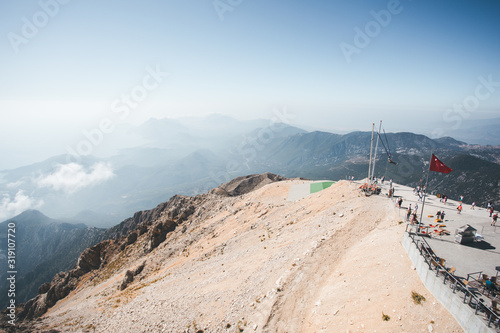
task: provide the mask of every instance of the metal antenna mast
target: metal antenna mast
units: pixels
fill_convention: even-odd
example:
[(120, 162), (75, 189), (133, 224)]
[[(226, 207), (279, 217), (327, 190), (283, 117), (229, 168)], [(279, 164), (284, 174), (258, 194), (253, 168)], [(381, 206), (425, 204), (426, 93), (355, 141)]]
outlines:
[(374, 128), (375, 124), (373, 122), (372, 127), (372, 134), (371, 139), (370, 156), (369, 164), (368, 177), (368, 182), (371, 182), (371, 168), (372, 156), (373, 144)]
[[(372, 169), (371, 175), (373, 178), (374, 174), (376, 158), (378, 147), (380, 134), (382, 122), (382, 120), (381, 119), (380, 124), (377, 139), (374, 155), (373, 166), (372, 165), (373, 171)], [(372, 134), (372, 139), (373, 137), (373, 132)]]

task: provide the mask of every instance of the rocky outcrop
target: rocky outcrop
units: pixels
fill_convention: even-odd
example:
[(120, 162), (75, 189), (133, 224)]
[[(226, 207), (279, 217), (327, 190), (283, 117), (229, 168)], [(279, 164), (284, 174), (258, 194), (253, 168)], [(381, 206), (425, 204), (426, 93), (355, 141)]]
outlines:
[(128, 285), (130, 283), (133, 281), (134, 276), (132, 272), (133, 271), (127, 270), (125, 274), (125, 276), (121, 284), (120, 285), (119, 290), (124, 290)]
[[(138, 237), (148, 231), (148, 227), (158, 220), (162, 217), (178, 222), (182, 222), (193, 213), (196, 206), (205, 199), (203, 195), (192, 197), (178, 195), (174, 195), (169, 201), (160, 204), (154, 209), (136, 212), (132, 217), (125, 220), (118, 225), (107, 230), (105, 236), (109, 239), (119, 239), (124, 236), (128, 236), (134, 231)], [(135, 242), (132, 235), (128, 240), (130, 244)]]
[(77, 268), (80, 272), (85, 273), (89, 272), (100, 267), (102, 258), (101, 257), (103, 249), (105, 249), (109, 241), (104, 241), (90, 248), (87, 248), (80, 256), (77, 263)]
[(236, 178), (227, 183), (223, 184), (216, 188), (210, 191), (210, 193), (219, 195), (224, 196), (237, 196), (245, 194), (251, 192), (260, 188), (266, 185), (274, 182), (286, 180), (287, 178), (274, 174), (270, 173), (265, 173), (261, 174), (255, 174)]
[(107, 240), (85, 250), (80, 256), (77, 263), (76, 268), (66, 272), (61, 272), (56, 275), (50, 283), (44, 283), (38, 290), (38, 295), (27, 302), (19, 316), (20, 319), (28, 319), (41, 316), (58, 301), (68, 295), (71, 291), (75, 289), (80, 277), (89, 272), (100, 268), (106, 261), (106, 256), (112, 255), (113, 250), (116, 246), (115, 242), (111, 240)]
[(78, 279), (81, 275), (79, 275), (79, 271), (77, 269), (67, 272), (62, 272), (56, 275), (50, 284), (45, 284), (41, 287), (37, 296), (26, 303), (23, 310), (19, 315), (19, 319), (29, 319), (34, 317), (38, 317), (42, 315), (59, 300), (67, 296), (76, 286)]
[(165, 240), (168, 233), (176, 229), (177, 223), (171, 220), (168, 220), (162, 223), (159, 223), (153, 226), (148, 233), (149, 243), (148, 248), (150, 252)]
[[(139, 237), (146, 234), (146, 246), (144, 254), (153, 250), (164, 242), (168, 233), (174, 231), (177, 226), (187, 220), (206, 199), (208, 195), (202, 195), (191, 197), (176, 195), (167, 202), (159, 205), (154, 209), (135, 213), (133, 217), (126, 220), (106, 232), (106, 237), (111, 238), (85, 250), (81, 253), (75, 268), (67, 272), (58, 273), (50, 283), (43, 284), (38, 290), (38, 295), (26, 303), (19, 316), (22, 319), (29, 319), (38, 317), (42, 315), (59, 300), (65, 297), (76, 287), (80, 277), (90, 272), (105, 268), (112, 261), (128, 246), (135, 243)], [(131, 271), (127, 271), (119, 288), (125, 289), (133, 280), (134, 276), (138, 275), (144, 269), (144, 264)]]
[(127, 270), (121, 284), (120, 283), (119, 290), (123, 290), (132, 282), (133, 282), (135, 276), (139, 275), (143, 270), (146, 262), (144, 261), (143, 263), (134, 269), (132, 270)]

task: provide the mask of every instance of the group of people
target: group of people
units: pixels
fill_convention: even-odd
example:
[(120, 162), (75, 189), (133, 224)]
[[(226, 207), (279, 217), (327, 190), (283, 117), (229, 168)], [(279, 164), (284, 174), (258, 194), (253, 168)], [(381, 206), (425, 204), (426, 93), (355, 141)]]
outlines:
[(463, 209), (462, 205), (464, 197), (463, 195), (460, 195), (459, 200), (459, 205), (457, 207), (457, 214), (461, 214), (461, 212)]
[[(419, 199), (415, 204), (414, 208), (412, 210), (412, 204), (409, 204), (406, 214), (406, 221), (413, 224), (418, 223), (417, 213), (418, 211), (418, 201), (420, 201), (422, 196), (425, 192), (425, 188), (420, 188), (422, 187), (418, 186), (414, 189), (414, 194), (418, 195)], [(491, 225), (494, 227), (498, 219), (498, 213), (494, 213), (494, 207), (490, 201), (487, 208), (489, 215), (492, 219)], [(493, 278), (492, 278), (485, 281), (486, 287), (489, 290), (493, 292), (500, 292), (500, 289)], [(446, 214), (444, 210), (438, 210), (435, 215), (437, 219), (444, 221)], [(462, 203), (463, 205), (464, 196), (460, 194), (459, 199), (459, 204), (457, 207), (457, 213), (460, 214), (463, 209)], [(400, 196), (396, 202), (397, 206), (401, 207), (403, 200)], [(444, 202), (445, 205), (447, 200), (447, 195), (442, 195), (440, 202)], [(471, 210), (475, 210), (476, 203), (474, 201), (471, 206)]]
[[(492, 219), (491, 224), (491, 226), (496, 226), (496, 223), (498, 219), (498, 213), (494, 213), (494, 208), (491, 202), (488, 202), (487, 207), (487, 211)], [(457, 207), (457, 213), (460, 214), (463, 209), (462, 205), (464, 197), (462, 194), (459, 199), (460, 199), (459, 205)], [(475, 204), (475, 200), (471, 205), (471, 210), (475, 210), (476, 202)]]
[[(491, 224), (491, 226), (496, 226), (496, 223), (498, 219), (498, 213), (494, 213), (494, 208), (491, 202), (488, 202), (487, 207), (487, 211), (492, 219)], [(460, 199), (459, 204), (457, 207), (457, 214), (461, 214), (461, 212), (463, 209), (462, 202), (463, 204), (464, 196), (460, 194), (459, 201)], [(471, 210), (475, 210), (476, 202), (475, 204), (475, 200), (471, 205)]]
[(489, 215), (491, 218), (494, 211), (494, 208), (491, 202), (488, 202), (487, 209), (488, 213), (489, 211)]
[[(417, 215), (418, 209), (418, 201), (422, 201), (422, 199), (425, 194), (426, 187), (418, 185), (413, 190), (414, 194), (418, 196), (418, 199), (413, 210), (411, 204), (408, 206), (406, 217), (406, 221), (414, 223), (418, 221)], [(498, 219), (498, 213), (494, 213), (494, 208), (491, 202), (489, 202), (487, 208), (489, 215), (492, 219), (491, 226), (495, 226)], [(459, 203), (457, 207), (457, 214), (461, 214), (463, 207), (464, 195), (459, 195)], [(445, 214), (444, 210), (436, 212), (436, 218), (444, 220)], [(446, 205), (448, 197), (443, 193), (440, 197), (440, 201)], [(399, 197), (396, 202), (396, 205), (400, 208), (402, 208), (403, 197)], [(471, 210), (475, 210), (476, 202), (474, 201), (471, 205)], [(383, 176), (380, 180), (382, 183), (386, 180)], [(394, 195), (394, 193), (391, 193), (390, 197)], [(392, 186), (392, 178), (390, 182)]]
[(487, 210), (489, 214), (489, 217), (493, 217), (492, 218), (491, 226), (495, 226), (498, 219), (498, 213), (494, 213), (494, 208), (491, 202), (488, 202), (487, 206)]
[(436, 214), (436, 218), (438, 219), (442, 219), (440, 220), (444, 221), (444, 218), (446, 214), (445, 215), (444, 209), (443, 211), (438, 211)]
[[(418, 217), (417, 219), (418, 213), (417, 215), (418, 209), (418, 203), (416, 203), (414, 208), (412, 210), (412, 207), (410, 203), (407, 210), (406, 219), (406, 221), (408, 221), (412, 223), (412, 224), (417, 223), (418, 223)], [(402, 199), (400, 198), (401, 199), (401, 203), (402, 203)], [(398, 207), (402, 208), (401, 207), (401, 206)], [(398, 204), (399, 205), (399, 201)]]
[[(406, 221), (409, 221), (413, 223), (418, 221), (417, 217), (418, 207), (418, 201), (412, 210), (411, 203), (408, 207), (406, 217)], [(494, 213), (494, 208), (491, 202), (489, 202), (487, 208), (490, 217), (492, 217), (491, 226), (495, 226), (498, 219), (498, 213)], [(418, 195), (419, 199), (420, 202), (425, 192), (425, 187), (418, 186), (414, 188), (414, 194)], [(457, 214), (461, 214), (463, 208), (462, 203), (463, 205), (464, 196), (460, 194), (459, 199), (459, 204), (457, 207)], [(436, 212), (436, 218), (440, 219), (444, 221), (445, 214), (444, 210)], [(400, 196), (396, 202), (397, 205), (400, 209), (403, 201), (403, 200)], [(444, 202), (445, 205), (447, 200), (447, 195), (441, 195), (441, 199), (440, 202)], [(475, 210), (476, 203), (474, 201), (471, 205), (471, 210)]]

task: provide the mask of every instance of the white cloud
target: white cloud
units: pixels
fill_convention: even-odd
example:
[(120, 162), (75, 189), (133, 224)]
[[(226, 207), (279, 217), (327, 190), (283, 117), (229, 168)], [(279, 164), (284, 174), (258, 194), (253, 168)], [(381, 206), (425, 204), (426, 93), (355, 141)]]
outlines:
[(109, 163), (98, 162), (91, 166), (90, 170), (86, 171), (83, 166), (76, 163), (71, 163), (62, 165), (58, 165), (57, 170), (52, 174), (38, 178), (37, 183), (39, 187), (49, 187), (59, 191), (64, 191), (68, 193), (73, 193), (83, 188), (95, 185), (108, 180), (115, 176), (115, 175), (111, 166)]
[(22, 180), (20, 180), (15, 182), (9, 183), (5, 186), (8, 188), (12, 188), (11, 189), (17, 188), (25, 183), (24, 182), (23, 180)]
[(43, 204), (43, 200), (36, 200), (24, 194), (23, 190), (18, 190), (14, 198), (11, 198), (9, 194), (4, 194), (0, 202), (0, 221), (2, 221), (19, 214), (26, 210), (31, 209), (36, 209), (40, 208)]

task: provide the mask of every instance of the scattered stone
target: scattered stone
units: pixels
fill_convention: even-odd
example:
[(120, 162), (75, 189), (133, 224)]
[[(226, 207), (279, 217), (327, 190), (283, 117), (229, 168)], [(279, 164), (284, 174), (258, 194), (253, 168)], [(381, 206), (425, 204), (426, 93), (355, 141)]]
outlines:
[(132, 271), (128, 270), (127, 270), (125, 274), (124, 278), (122, 281), (122, 282), (119, 287), (119, 290), (124, 290), (128, 285), (130, 283), (133, 281), (133, 275)]

